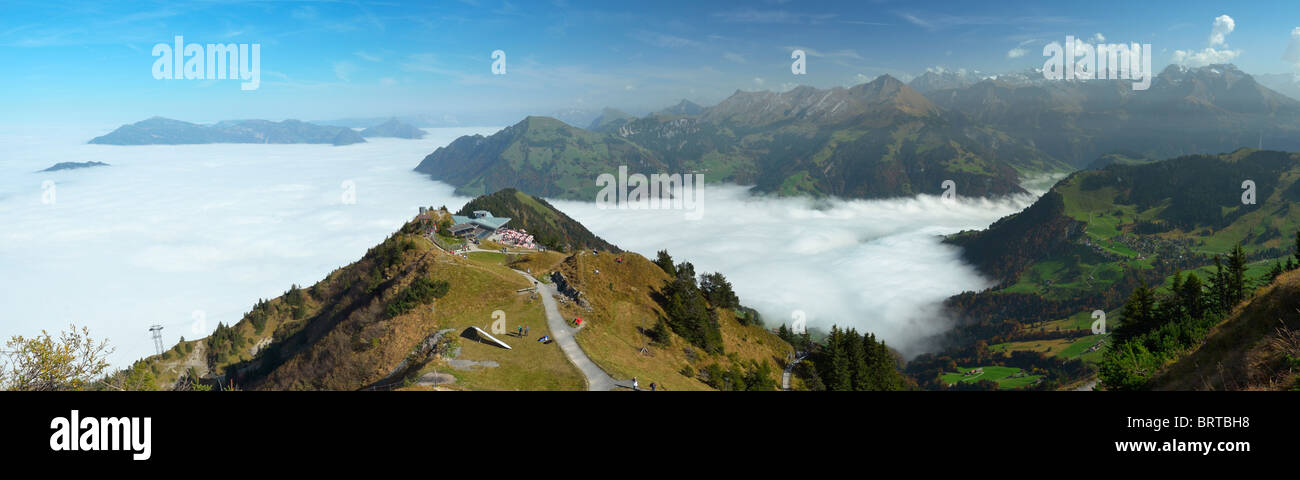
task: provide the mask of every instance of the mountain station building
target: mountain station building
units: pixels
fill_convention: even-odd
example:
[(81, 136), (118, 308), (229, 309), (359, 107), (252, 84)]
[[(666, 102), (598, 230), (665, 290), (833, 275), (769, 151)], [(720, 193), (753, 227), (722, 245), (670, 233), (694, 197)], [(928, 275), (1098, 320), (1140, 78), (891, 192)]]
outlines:
[(450, 229), (451, 234), (458, 237), (471, 238), (482, 240), (491, 236), (508, 223), (511, 219), (507, 217), (494, 217), (489, 211), (477, 210), (470, 217), (456, 215), (452, 216), (453, 225)]

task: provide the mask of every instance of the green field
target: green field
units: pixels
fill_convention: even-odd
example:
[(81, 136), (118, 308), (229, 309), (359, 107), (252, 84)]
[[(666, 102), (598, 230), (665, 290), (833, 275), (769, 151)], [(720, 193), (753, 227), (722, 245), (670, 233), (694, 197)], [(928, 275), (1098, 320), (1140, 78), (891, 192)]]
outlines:
[(959, 372), (942, 374), (941, 379), (945, 384), (954, 385), (959, 382), (972, 383), (981, 380), (989, 380), (997, 382), (1001, 389), (1013, 389), (1034, 384), (1041, 376), (1037, 375), (1013, 376), (1021, 373), (1021, 369), (1014, 367), (992, 366), (982, 366), (983, 373), (968, 376), (964, 374), (974, 368), (959, 368)]
[(489, 263), (491, 264), (504, 265), (506, 255), (498, 252), (486, 252), (477, 251), (469, 253), (469, 259), (475, 261)]

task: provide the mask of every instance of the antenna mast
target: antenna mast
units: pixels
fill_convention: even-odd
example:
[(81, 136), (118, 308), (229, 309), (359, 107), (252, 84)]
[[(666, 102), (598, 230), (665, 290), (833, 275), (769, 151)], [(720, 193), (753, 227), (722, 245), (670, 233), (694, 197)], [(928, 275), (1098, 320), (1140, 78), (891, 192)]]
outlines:
[(160, 355), (163, 353), (163, 346), (161, 334), (160, 332), (164, 327), (160, 325), (153, 325), (148, 329), (152, 334), (152, 336), (156, 349), (157, 354)]

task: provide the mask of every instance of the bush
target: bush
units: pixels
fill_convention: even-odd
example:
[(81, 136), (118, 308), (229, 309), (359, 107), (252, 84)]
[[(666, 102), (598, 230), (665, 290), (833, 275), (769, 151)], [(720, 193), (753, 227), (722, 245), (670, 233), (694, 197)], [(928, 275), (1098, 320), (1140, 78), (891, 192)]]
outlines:
[(671, 345), (671, 332), (666, 323), (661, 318), (648, 333), (648, 334), (653, 344), (666, 347)]
[(405, 289), (401, 292), (393, 302), (388, 305), (386, 312), (389, 318), (395, 317), (409, 312), (419, 305), (430, 303), (435, 299), (445, 296), (450, 287), (448, 282), (439, 280), (435, 281), (422, 276), (417, 278)]

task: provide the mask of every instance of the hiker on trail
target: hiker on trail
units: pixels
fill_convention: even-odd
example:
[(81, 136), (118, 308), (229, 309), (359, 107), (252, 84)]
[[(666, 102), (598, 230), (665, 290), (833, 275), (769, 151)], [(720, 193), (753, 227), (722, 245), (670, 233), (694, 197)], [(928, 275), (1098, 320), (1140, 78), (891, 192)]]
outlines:
[(639, 390), (638, 386), (638, 382), (636, 377), (633, 377), (632, 382), (632, 387), (634, 391)]
[(657, 386), (656, 383), (652, 382), (650, 385), (650, 389), (652, 392), (657, 390)]
[(521, 326), (517, 327), (517, 336), (523, 337), (523, 328), (524, 327)]
[(523, 330), (523, 334), (526, 338), (529, 334), (529, 327), (527, 326), (525, 326)]

